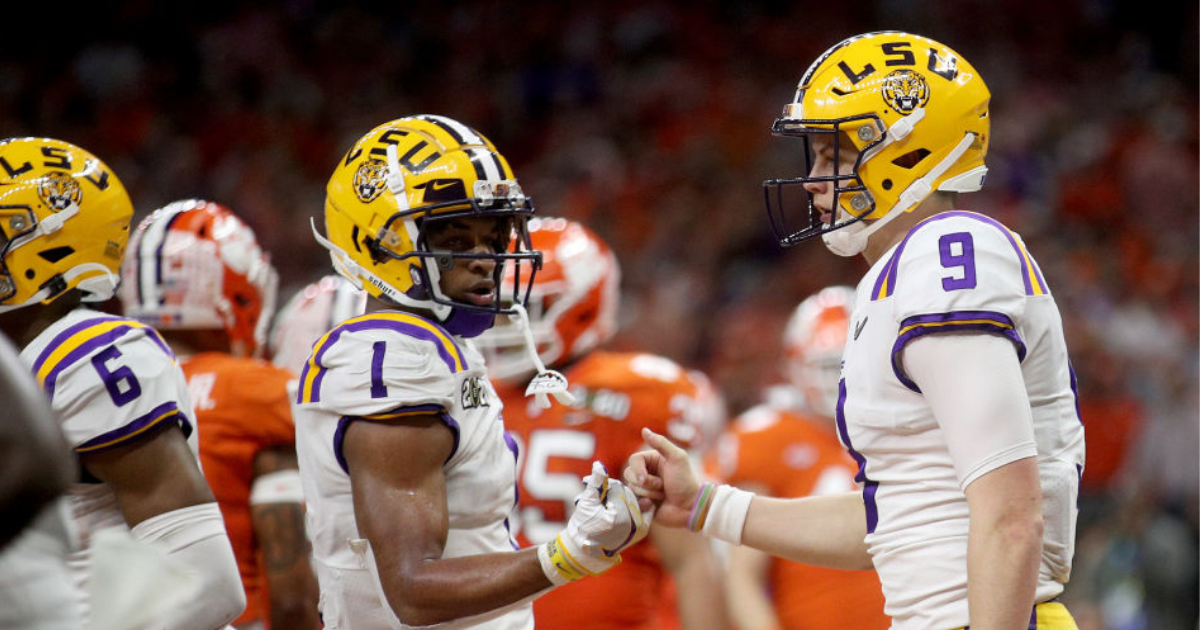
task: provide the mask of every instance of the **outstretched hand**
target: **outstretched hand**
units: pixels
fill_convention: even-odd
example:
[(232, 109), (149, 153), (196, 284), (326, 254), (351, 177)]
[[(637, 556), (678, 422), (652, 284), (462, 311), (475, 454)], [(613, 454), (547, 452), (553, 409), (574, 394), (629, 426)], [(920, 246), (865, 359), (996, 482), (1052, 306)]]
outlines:
[(630, 459), (623, 476), (626, 484), (639, 498), (639, 505), (644, 512), (656, 506), (655, 522), (668, 527), (681, 527), (685, 526), (700, 487), (687, 453), (668, 439), (644, 427), (642, 435), (650, 449), (637, 452)]

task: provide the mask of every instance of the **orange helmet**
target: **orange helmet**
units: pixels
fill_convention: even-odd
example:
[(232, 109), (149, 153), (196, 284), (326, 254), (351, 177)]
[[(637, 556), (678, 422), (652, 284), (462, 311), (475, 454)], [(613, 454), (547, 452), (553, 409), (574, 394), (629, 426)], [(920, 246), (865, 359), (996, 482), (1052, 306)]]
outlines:
[[(556, 366), (586, 354), (611, 337), (616, 332), (619, 301), (620, 267), (610, 248), (593, 232), (580, 223), (560, 218), (534, 218), (529, 221), (530, 248), (542, 252), (542, 267), (535, 277), (529, 291), (527, 307), (530, 327), (539, 357), (548, 366)], [(495, 326), (476, 340), (487, 359), (489, 371), (494, 378), (509, 379), (532, 375), (536, 368), (525, 351), (523, 327), (513, 321)]]
[(249, 356), (264, 347), (267, 329), (275, 306), (278, 277), (250, 227), (224, 206), (208, 201), (194, 199), (174, 202), (155, 211), (140, 223), (131, 241), (122, 272), (120, 294), (126, 315), (163, 330), (202, 329), (222, 329), (227, 333), (233, 354)]
[(804, 402), (810, 410), (829, 418), (834, 416), (838, 392), (842, 355), (847, 339), (851, 314), (854, 306), (854, 290), (845, 286), (826, 287), (800, 303), (789, 320), (784, 335), (786, 373), (792, 385), (803, 394)]

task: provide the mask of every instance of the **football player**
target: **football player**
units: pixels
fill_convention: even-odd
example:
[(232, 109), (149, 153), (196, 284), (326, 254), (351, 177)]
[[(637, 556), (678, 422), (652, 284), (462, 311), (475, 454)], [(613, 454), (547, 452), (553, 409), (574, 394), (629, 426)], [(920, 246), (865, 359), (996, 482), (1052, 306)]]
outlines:
[[(538, 368), (525, 348), (524, 326), (517, 322), (498, 325), (478, 338), (504, 406), (505, 423), (520, 445), (519, 490), (520, 539), (523, 545), (546, 543), (564, 526), (573, 512), (573, 498), (583, 489), (579, 479), (597, 459), (613, 472), (623, 468), (628, 457), (644, 445), (639, 429), (646, 426), (693, 447), (700, 442), (706, 423), (701, 376), (665, 358), (636, 352), (612, 352), (596, 349), (616, 332), (620, 276), (619, 264), (607, 244), (582, 224), (562, 218), (537, 218), (530, 221), (531, 246), (542, 253), (543, 263), (530, 291), (528, 311), (533, 340), (543, 365), (562, 370), (570, 382), (575, 404), (544, 409), (523, 396)], [(717, 593), (721, 585), (708, 542), (678, 530), (655, 528), (650, 533), (651, 544), (627, 550), (623, 563), (602, 577), (553, 592), (535, 602), (534, 611), (538, 628), (613, 629), (656, 629), (663, 580), (668, 576), (676, 581), (678, 618), (685, 630), (725, 628), (725, 614)]]
[[(526, 223), (533, 210), (507, 163), (487, 138), (460, 122), (440, 116), (414, 116), (386, 122), (360, 138), (339, 163), (326, 188), (325, 235), (316, 237), (330, 252), (335, 270), (370, 295), (367, 314), (346, 320), (318, 340), (300, 376), (295, 408), (299, 458), (326, 628), (365, 630), (438, 624), (443, 627), (532, 628), (531, 598), (551, 587), (605, 571), (620, 561), (620, 551), (644, 537), (648, 528), (631, 492), (595, 465), (572, 520), (544, 545), (518, 552), (507, 518), (516, 500), (516, 448), (501, 419), (502, 404), (488, 379), (485, 363), (471, 340), (492, 325), (496, 315), (521, 312), (525, 288), (541, 256), (530, 249)], [(537, 394), (568, 398), (561, 374), (542, 371)], [(519, 302), (510, 306), (499, 299), (507, 264), (522, 267), (513, 277)]]
[(124, 266), (120, 295), (126, 316), (154, 326), (179, 358), (195, 408), (202, 468), (219, 505), (236, 556), (247, 601), (246, 610), (233, 622), (237, 628), (318, 628), (315, 579), (310, 565), (287, 384), (296, 376), (255, 357), (265, 345), (266, 328), (274, 309), (277, 276), (249, 226), (223, 205), (194, 198), (175, 202), (156, 210), (139, 224), (132, 238)]
[(235, 618), (246, 605), (219, 509), (197, 463), (191, 400), (175, 357), (158, 334), (144, 323), (91, 310), (87, 305), (113, 297), (134, 209), (122, 184), (101, 160), (75, 145), (47, 138), (19, 138), (0, 142), (1, 183), (0, 228), (3, 243), (0, 273), (0, 328), (21, 347), (21, 358), (41, 384), (81, 465), (79, 479), (68, 491), (75, 524), (86, 546), (71, 555), (78, 582), (86, 588), (91, 564), (88, 543), (95, 531), (116, 526), (128, 527), (136, 540), (158, 545), (199, 580), (200, 590), (155, 627), (210, 630)]
[(958, 194), (980, 189), (986, 174), (990, 94), (977, 70), (953, 50), (931, 39), (900, 32), (876, 32), (846, 39), (819, 57), (802, 77), (794, 99), (772, 127), (776, 134), (804, 139), (811, 162), (807, 176), (765, 182), (768, 210), (781, 245), (790, 245), (818, 236), (839, 256), (862, 255), (872, 266), (858, 285), (839, 388), (836, 416), (840, 439), (857, 463), (862, 492), (797, 499), (768, 499), (726, 486), (700, 485), (689, 472), (683, 452), (661, 436), (649, 437), (654, 450), (635, 457), (628, 475), (648, 497), (663, 500), (655, 519), (798, 561), (836, 567), (877, 569), (895, 630), (972, 628), (1057, 630), (1077, 627), (1057, 599), (1069, 577), (1073, 553), (1078, 485), (1084, 463), (1084, 436), (1059, 311), (1042, 271), (1020, 237), (989, 216), (959, 209)]
[(269, 353), (273, 363), (296, 374), (300, 373), (311, 354), (312, 346), (320, 337), (343, 321), (355, 316), (362, 315), (365, 309), (367, 294), (356, 288), (339, 275), (327, 275), (297, 291), (280, 309), (274, 320), (268, 340)]
[[(831, 494), (855, 489), (855, 463), (837, 441), (834, 418), (842, 351), (846, 341), (855, 292), (850, 287), (828, 287), (802, 301), (788, 321), (783, 338), (787, 384), (769, 389), (766, 400), (738, 417), (710, 454), (709, 465), (724, 482), (765, 496), (796, 497)], [(747, 546), (729, 547), (724, 584), (728, 606), (736, 626), (743, 630), (811, 630), (840, 627), (868, 630), (886, 630), (891, 622), (883, 612), (883, 598), (877, 575), (872, 571), (840, 571), (777, 559)]]

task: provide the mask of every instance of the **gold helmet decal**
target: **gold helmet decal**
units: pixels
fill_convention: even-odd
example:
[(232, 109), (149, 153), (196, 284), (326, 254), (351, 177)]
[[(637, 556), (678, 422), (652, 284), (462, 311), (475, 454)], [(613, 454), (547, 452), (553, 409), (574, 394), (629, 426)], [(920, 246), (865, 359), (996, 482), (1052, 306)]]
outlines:
[(367, 159), (358, 167), (353, 179), (353, 187), (357, 197), (364, 203), (369, 203), (379, 196), (386, 186), (387, 166), (384, 161), (376, 159)]
[(79, 204), (82, 199), (82, 189), (78, 182), (70, 174), (60, 171), (49, 171), (37, 180), (37, 193), (39, 198), (50, 208), (55, 211), (60, 211), (69, 207), (73, 204)]
[(904, 69), (891, 72), (884, 78), (881, 93), (884, 101), (890, 108), (899, 113), (906, 116), (918, 108), (927, 106), (930, 96), (930, 88), (924, 77), (916, 71)]

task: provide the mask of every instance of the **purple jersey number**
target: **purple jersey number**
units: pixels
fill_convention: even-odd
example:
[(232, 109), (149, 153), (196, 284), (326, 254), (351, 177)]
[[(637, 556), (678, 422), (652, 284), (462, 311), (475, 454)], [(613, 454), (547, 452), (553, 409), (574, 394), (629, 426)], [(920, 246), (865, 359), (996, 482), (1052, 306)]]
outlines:
[(371, 398), (384, 398), (389, 394), (386, 386), (383, 381), (382, 374), (386, 345), (386, 341), (376, 341), (373, 345), (373, 353), (371, 367)]
[[(962, 269), (962, 277), (956, 277), (958, 274), (942, 278), (942, 286), (945, 291), (949, 291), (974, 288), (977, 284), (973, 242), (972, 234), (965, 232), (959, 232), (943, 235), (939, 240), (940, 261), (943, 267), (949, 269), (958, 267)], [(956, 243), (960, 252), (954, 253)]]
[(91, 362), (102, 380), (113, 402), (117, 407), (121, 407), (139, 397), (141, 393), (141, 388), (131, 368), (127, 366), (122, 365), (111, 371), (107, 365), (109, 361), (120, 358), (122, 355), (116, 346), (109, 346), (92, 357)]

